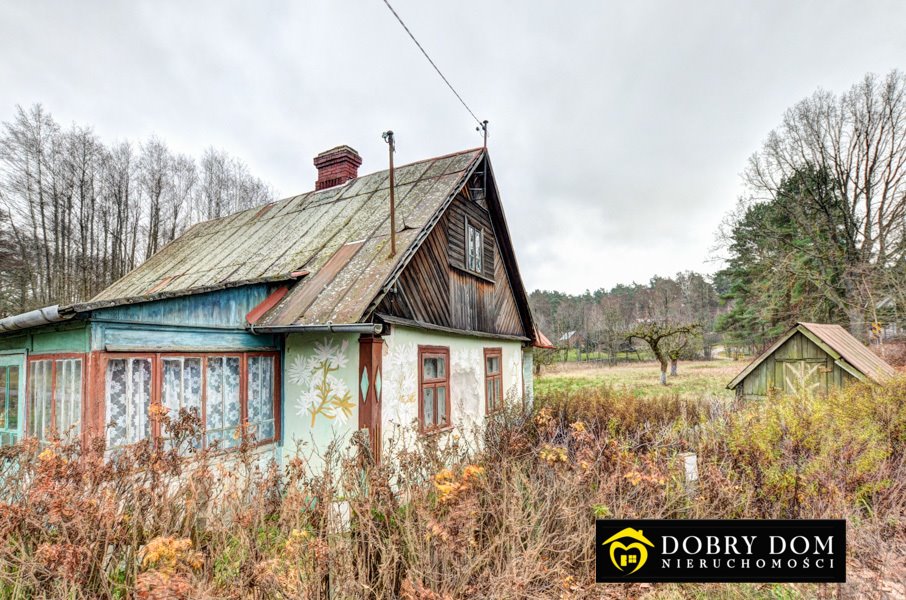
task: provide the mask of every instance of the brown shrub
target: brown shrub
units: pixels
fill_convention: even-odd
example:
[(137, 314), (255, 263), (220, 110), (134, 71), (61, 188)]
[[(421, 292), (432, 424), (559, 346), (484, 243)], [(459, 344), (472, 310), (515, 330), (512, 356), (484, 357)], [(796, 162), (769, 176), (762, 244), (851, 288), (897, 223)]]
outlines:
[[(141, 443), (107, 455), (101, 443), (86, 447), (58, 442), (42, 448), (31, 440), (2, 452), (0, 478), (0, 597), (138, 598), (567, 598), (600, 597), (604, 589), (593, 584), (595, 518), (848, 517), (851, 547), (866, 552), (881, 545), (895, 553), (904, 540), (906, 381), (897, 381), (881, 388), (856, 386), (829, 398), (779, 398), (734, 408), (707, 402), (637, 399), (605, 388), (584, 397), (544, 397), (533, 415), (505, 414), (488, 421), (479, 452), (450, 437), (420, 438), (414, 447), (391, 441), (382, 465), (368, 465), (365, 439), (355, 435), (351, 449), (326, 448), (317, 472), (300, 456), (286, 460), (281, 470), (259, 457), (248, 443), (226, 456), (209, 450), (186, 454)], [(701, 475), (696, 488), (686, 488), (678, 452), (697, 451)], [(642, 594), (639, 587), (608, 587), (606, 593), (629, 597)], [(197, 434), (187, 422), (178, 448)], [(882, 573), (884, 563), (854, 565)]]

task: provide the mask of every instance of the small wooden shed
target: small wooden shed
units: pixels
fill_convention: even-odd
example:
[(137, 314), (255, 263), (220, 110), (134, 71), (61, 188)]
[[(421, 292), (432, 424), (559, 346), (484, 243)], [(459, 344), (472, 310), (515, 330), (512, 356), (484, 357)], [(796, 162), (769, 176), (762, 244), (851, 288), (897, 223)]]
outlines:
[(737, 397), (745, 399), (758, 399), (767, 397), (771, 393), (793, 393), (808, 392), (819, 395), (853, 381), (872, 381), (878, 383), (895, 374), (895, 370), (839, 325), (808, 323), (800, 322), (790, 329), (732, 380), (727, 387), (736, 391)]

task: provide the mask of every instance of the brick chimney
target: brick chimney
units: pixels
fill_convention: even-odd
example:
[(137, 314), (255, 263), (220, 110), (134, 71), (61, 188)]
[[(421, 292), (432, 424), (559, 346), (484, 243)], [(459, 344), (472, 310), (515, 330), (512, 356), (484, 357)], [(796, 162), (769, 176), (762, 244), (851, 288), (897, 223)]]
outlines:
[(320, 153), (314, 159), (314, 164), (318, 170), (318, 176), (315, 189), (320, 190), (342, 184), (357, 177), (358, 168), (362, 163), (362, 159), (356, 150), (346, 145), (342, 145)]

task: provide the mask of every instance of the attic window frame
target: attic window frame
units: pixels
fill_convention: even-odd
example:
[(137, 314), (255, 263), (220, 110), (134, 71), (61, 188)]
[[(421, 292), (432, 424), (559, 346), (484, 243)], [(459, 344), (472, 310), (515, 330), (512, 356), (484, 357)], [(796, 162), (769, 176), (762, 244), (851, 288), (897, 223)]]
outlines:
[[(464, 253), (464, 267), (467, 272), (484, 277), (484, 250), (485, 236), (484, 229), (480, 224), (474, 223), (465, 215), (464, 220), (465, 252)], [(470, 229), (477, 231), (479, 239), (477, 260), (478, 262), (478, 268), (473, 268), (471, 264), (470, 248), (472, 240), (470, 233)]]

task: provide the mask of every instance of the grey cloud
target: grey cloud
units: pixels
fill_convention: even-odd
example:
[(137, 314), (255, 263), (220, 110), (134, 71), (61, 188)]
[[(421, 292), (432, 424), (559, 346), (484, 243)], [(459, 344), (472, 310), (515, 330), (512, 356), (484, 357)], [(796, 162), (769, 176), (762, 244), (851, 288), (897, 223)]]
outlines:
[[(883, 72), (902, 65), (906, 42), (900, 31), (906, 12), (903, 2), (670, 2), (481, 2), (433, 3), (397, 0), (393, 4), (480, 117), (491, 119), (491, 151), (527, 286), (576, 291), (688, 269), (713, 270), (707, 260), (715, 229), (742, 190), (738, 174), (786, 108), (819, 86), (843, 90), (868, 71)], [(481, 144), (471, 119), (423, 59), (380, 0), (306, 2), (56, 2), (37, 0), (0, 5), (0, 118), (10, 118), (15, 104), (45, 103), (59, 121), (91, 124), (104, 139), (138, 139), (156, 133), (178, 151), (197, 153), (212, 143), (244, 159), (253, 171), (287, 195), (312, 188), (314, 154), (335, 144), (348, 143), (364, 154), (363, 172), (383, 168), (387, 153), (379, 133), (390, 127), (397, 133), (400, 163)]]

